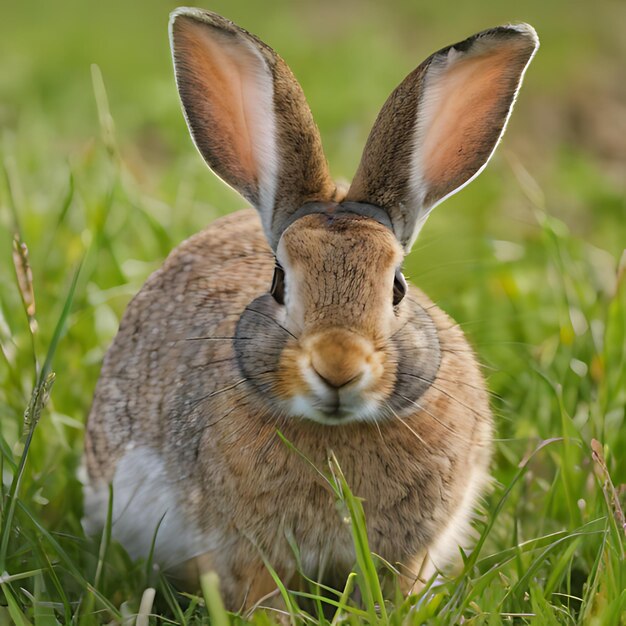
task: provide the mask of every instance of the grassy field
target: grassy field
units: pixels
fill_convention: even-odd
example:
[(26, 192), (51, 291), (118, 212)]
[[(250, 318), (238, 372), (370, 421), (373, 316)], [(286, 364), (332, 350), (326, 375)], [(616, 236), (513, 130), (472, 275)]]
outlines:
[[(626, 500), (626, 89), (624, 78), (626, 3), (608, 0), (594, 2), (456, 3), (393, 1), (386, 3), (328, 0), (304, 4), (283, 0), (264, 3), (215, 1), (209, 6), (259, 35), (281, 53), (301, 81), (319, 125), (331, 167), (337, 177), (351, 178), (374, 117), (391, 89), (428, 54), (483, 28), (522, 19), (536, 26), (543, 44), (530, 70), (503, 144), (483, 176), (435, 211), (406, 263), (409, 277), (461, 323), (485, 367), (497, 420), (495, 486), (476, 525), (480, 541), (462, 571), (423, 597), (377, 606), (340, 597), (334, 623), (455, 624), (626, 624), (626, 528), (622, 511)], [(245, 617), (221, 613), (211, 579), (199, 596), (181, 596), (152, 567), (132, 561), (105, 536), (92, 541), (81, 530), (82, 500), (78, 478), (84, 426), (100, 365), (127, 302), (175, 245), (219, 215), (243, 206), (242, 201), (209, 173), (188, 138), (175, 92), (166, 33), (167, 14), (176, 3), (163, 1), (93, 3), (65, 0), (57, 3), (12, 3), (3, 8), (0, 44), (0, 464), (2, 471), (0, 546), (0, 624), (134, 623), (136, 613), (155, 613), (149, 623), (205, 623), (209, 603), (213, 624), (242, 623)], [(372, 556), (363, 551), (355, 580), (364, 599), (377, 597)], [(324, 615), (298, 613), (299, 596), (291, 595), (292, 619), (323, 623)], [(343, 490), (353, 511), (354, 536), (364, 533), (357, 503)], [(257, 612), (250, 620), (265, 625), (272, 618)], [(157, 588), (154, 606), (144, 590)]]

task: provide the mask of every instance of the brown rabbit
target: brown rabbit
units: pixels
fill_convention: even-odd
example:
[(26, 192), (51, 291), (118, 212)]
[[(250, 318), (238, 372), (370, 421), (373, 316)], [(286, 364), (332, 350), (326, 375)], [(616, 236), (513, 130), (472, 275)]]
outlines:
[(401, 264), (431, 209), (473, 179), (487, 163), (501, 137), (525, 71), (539, 43), (533, 28), (524, 24), (492, 28), (433, 54), (405, 79), (386, 102), (370, 134), (358, 171), (346, 194), (330, 178), (317, 129), (299, 85), (282, 59), (261, 41), (224, 18), (204, 10), (183, 7), (172, 14), (170, 26), (176, 78), (185, 115), (196, 146), (211, 168), (256, 207), (225, 217), (179, 246), (131, 302), (104, 363), (88, 422), (85, 453), (89, 479), (85, 490), (86, 528), (95, 529), (104, 525), (110, 483), (113, 487), (113, 534), (133, 556), (147, 555), (156, 532), (155, 560), (175, 572), (216, 570), (229, 609), (252, 605), (276, 587), (262, 560), (269, 561), (287, 585), (296, 580), (296, 565), (291, 542), (297, 543), (304, 575), (323, 581), (339, 582), (353, 568), (355, 558), (350, 531), (317, 473), (279, 438), (278, 431), (317, 467), (324, 469), (332, 450), (355, 494), (363, 498), (371, 549), (400, 568), (405, 591), (454, 557), (468, 533), (473, 508), (488, 480), (493, 421), (480, 368), (459, 327), (416, 288), (406, 286)]

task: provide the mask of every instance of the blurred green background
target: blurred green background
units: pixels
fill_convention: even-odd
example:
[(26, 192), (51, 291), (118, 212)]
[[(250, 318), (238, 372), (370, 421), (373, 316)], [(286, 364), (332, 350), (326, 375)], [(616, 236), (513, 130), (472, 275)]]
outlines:
[[(514, 307), (502, 312), (485, 306), (488, 289), (508, 289), (497, 271), (506, 271), (506, 262), (530, 261), (516, 287), (537, 299), (525, 315), (533, 343), (542, 339), (536, 316), (553, 322), (554, 306), (531, 292), (537, 281), (544, 285), (549, 278), (526, 244), (541, 246), (539, 212), (546, 211), (586, 249), (580, 253), (591, 262), (594, 287), (608, 293), (626, 237), (626, 36), (626, 2), (615, 0), (584, 2), (530, 0), (524, 3), (391, 1), (239, 2), (217, 0), (208, 7), (227, 16), (271, 44), (286, 59), (303, 86), (320, 129), (332, 172), (339, 178), (351, 179), (375, 116), (391, 90), (431, 52), (482, 29), (511, 21), (527, 21), (537, 28), (542, 44), (528, 73), (504, 140), (488, 168), (475, 182), (434, 211), (406, 265), (410, 277), (463, 323), (476, 344), (507, 343)], [(245, 202), (209, 172), (188, 137), (174, 85), (167, 34), (168, 15), (176, 2), (111, 0), (105, 3), (66, 0), (55, 3), (36, 1), (4, 5), (0, 41), (0, 123), (3, 160), (9, 179), (2, 197), (0, 247), (5, 313), (11, 333), (17, 337), (25, 321), (14, 317), (19, 297), (7, 286), (13, 282), (10, 253), (13, 230), (10, 206), (14, 205), (31, 257), (40, 317), (57, 314), (51, 305), (60, 297), (69, 268), (90, 249), (82, 283), (99, 307), (85, 309), (79, 321), (95, 315), (95, 342), (89, 346), (87, 386), (91, 387), (103, 349), (112, 337), (127, 300), (174, 245), (225, 212), (242, 207)], [(66, 410), (82, 420), (86, 406)], [(43, 324), (43, 337), (52, 324)]]
[[(497, 180), (512, 176), (510, 159), (522, 166), (540, 187), (552, 212), (563, 217), (575, 232), (616, 252), (625, 243), (625, 231), (609, 225), (623, 195), (626, 154), (626, 5), (622, 0), (587, 2), (529, 0), (525, 2), (434, 2), (394, 0), (388, 2), (323, 0), (309, 3), (285, 1), (243, 2), (217, 0), (206, 7), (222, 13), (267, 41), (288, 61), (304, 88), (321, 131), (331, 167), (337, 177), (350, 178), (355, 170), (365, 138), (379, 108), (393, 87), (430, 52), (479, 30), (508, 21), (528, 21), (536, 27), (543, 45), (530, 70), (499, 156), (480, 182), (438, 212), (455, 213), (446, 236), (458, 245), (479, 204), (501, 207), (506, 220), (497, 230), (508, 237), (532, 223), (517, 184), (500, 185)], [(213, 216), (193, 211), (176, 200), (186, 184), (193, 186), (193, 197), (221, 207), (237, 207), (242, 203), (224, 193), (190, 147), (174, 88), (166, 33), (167, 15), (176, 2), (111, 0), (105, 3), (64, 0), (8, 3), (4, 6), (0, 42), (0, 128), (17, 153), (31, 152), (29, 173), (48, 159), (55, 161), (39, 171), (53, 177), (58, 159), (80, 159), (97, 135), (97, 116), (89, 67), (93, 62), (101, 68), (123, 157), (144, 190), (159, 196), (173, 208), (164, 219), (189, 233)], [(497, 221), (499, 212), (491, 207), (487, 219)], [(613, 202), (605, 202), (612, 189), (616, 193)]]
[[(568, 435), (577, 445), (541, 452), (528, 481), (517, 485), (490, 538), (489, 551), (496, 555), (527, 538), (578, 527), (605, 513), (602, 492), (594, 481), (588, 446), (592, 436), (604, 442), (615, 484), (626, 483), (624, 408), (626, 401), (626, 291), (622, 255), (626, 241), (626, 4), (623, 0), (494, 2), (374, 1), (338, 0), (245, 2), (218, 0), (206, 6), (258, 35), (283, 56), (301, 82), (319, 126), (333, 175), (350, 180), (378, 110), (394, 87), (431, 52), (491, 26), (525, 20), (537, 29), (542, 46), (528, 71), (505, 138), (482, 176), (434, 211), (407, 262), (407, 275), (462, 324), (485, 366), (497, 418), (498, 440), (493, 473), (501, 484), (508, 485), (520, 461), (542, 439)], [(211, 174), (189, 140), (174, 85), (167, 34), (168, 15), (177, 3), (159, 0), (59, 1), (4, 2), (0, 24), (0, 421), (2, 458), (19, 459), (26, 430), (23, 415), (33, 387), (34, 362), (43, 362), (75, 268), (83, 261), (72, 312), (53, 364), (58, 379), (32, 445), (20, 495), (45, 526), (63, 537), (80, 537), (81, 498), (76, 473), (80, 461), (83, 425), (103, 355), (129, 299), (176, 244), (227, 211), (242, 207), (244, 202)], [(593, 563), (604, 547), (591, 538), (574, 551), (557, 551), (561, 570), (547, 557), (534, 575), (557, 571), (545, 593), (558, 605), (552, 590), (582, 592), (582, 581), (599, 576)], [(12, 239), (17, 230), (29, 248), (36, 306), (34, 322), (25, 315), (11, 259)], [(9, 531), (16, 560), (8, 569), (41, 567), (31, 554), (28, 522)], [(503, 607), (524, 611), (528, 587), (521, 584)], [(507, 580), (521, 579), (534, 560), (524, 552), (517, 572), (506, 570)], [(82, 572), (94, 565), (83, 553), (83, 537), (72, 547)], [(103, 584), (103, 593), (140, 584), (130, 579)], [(10, 461), (3, 466), (5, 489), (12, 477)]]

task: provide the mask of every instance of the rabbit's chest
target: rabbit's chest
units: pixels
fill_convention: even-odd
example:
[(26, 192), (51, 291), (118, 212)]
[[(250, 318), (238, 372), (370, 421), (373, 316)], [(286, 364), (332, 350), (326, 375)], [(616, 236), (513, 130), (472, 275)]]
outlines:
[[(342, 571), (351, 568), (355, 561), (352, 522), (346, 505), (336, 494), (326, 478), (319, 473), (329, 474), (327, 456), (310, 451), (309, 463), (295, 453), (260, 463), (242, 480), (238, 478), (238, 494), (229, 518), (235, 521), (242, 535), (250, 538), (268, 555), (274, 555), (278, 561), (294, 560), (294, 549), (306, 574), (314, 577), (325, 570)], [(337, 457), (354, 495), (363, 501), (370, 549), (391, 562), (400, 561), (422, 549), (430, 541), (441, 521), (433, 511), (444, 511), (440, 504), (445, 497), (440, 475), (422, 473), (414, 464), (415, 472), (408, 471), (406, 462), (402, 471), (396, 470), (392, 461), (367, 451), (358, 454), (353, 448), (337, 448)], [(314, 461), (319, 472), (310, 464)], [(442, 465), (450, 465), (442, 459)]]

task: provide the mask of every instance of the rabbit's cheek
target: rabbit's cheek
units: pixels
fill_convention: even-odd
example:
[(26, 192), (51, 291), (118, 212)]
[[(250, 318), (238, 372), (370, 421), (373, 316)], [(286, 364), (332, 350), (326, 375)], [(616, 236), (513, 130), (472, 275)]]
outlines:
[(281, 401), (289, 404), (293, 398), (304, 396), (308, 393), (309, 386), (302, 374), (304, 356), (295, 344), (291, 344), (286, 346), (281, 356), (277, 370), (276, 377), (273, 389), (275, 396)]
[(388, 402), (389, 409), (394, 413), (398, 414), (415, 411), (419, 398), (429, 389), (436, 379), (441, 361), (441, 350), (437, 331), (432, 320), (426, 311), (415, 302), (409, 320), (392, 337), (392, 341), (395, 351), (396, 364), (395, 381)]
[(254, 300), (246, 307), (237, 324), (234, 345), (238, 365), (242, 376), (260, 392), (261, 396), (271, 401), (276, 393), (277, 374), (281, 369), (280, 361), (286, 346), (294, 339), (289, 331), (284, 328), (279, 320), (279, 313), (280, 307), (268, 293)]

